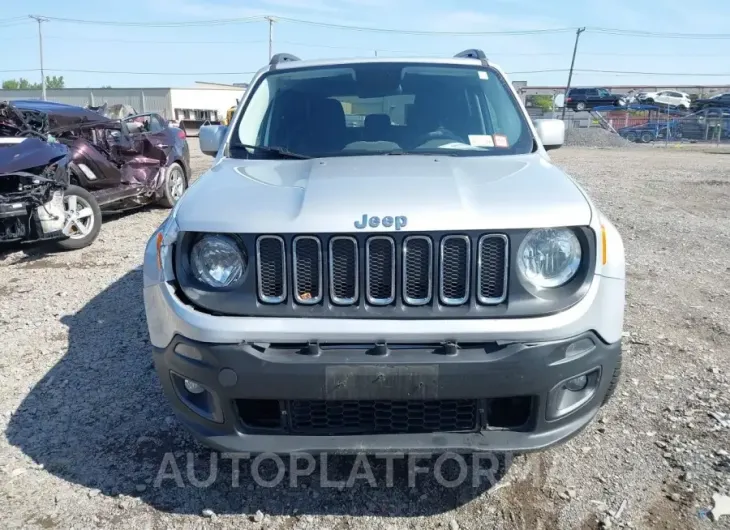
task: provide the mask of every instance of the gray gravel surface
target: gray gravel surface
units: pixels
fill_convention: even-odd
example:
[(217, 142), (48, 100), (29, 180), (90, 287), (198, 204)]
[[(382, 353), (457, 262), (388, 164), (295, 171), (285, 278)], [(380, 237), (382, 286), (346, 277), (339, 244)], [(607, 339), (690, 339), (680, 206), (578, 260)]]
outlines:
[(630, 142), (619, 135), (596, 126), (589, 128), (568, 128), (566, 131), (565, 145), (571, 147), (606, 148), (623, 148), (627, 149), (641, 147), (641, 144)]
[[(208, 487), (192, 487), (188, 473), (204, 481), (214, 454), (197, 445), (172, 417), (152, 367), (142, 305), (140, 265), (144, 243), (168, 212), (157, 207), (106, 219), (99, 240), (87, 250), (53, 255), (36, 246), (0, 254), (0, 425), (5, 435), (0, 442), (0, 521), (4, 528), (73, 528), (416, 529), (457, 529), (730, 528), (730, 517), (712, 523), (705, 514), (714, 493), (730, 494), (730, 202), (730, 156), (656, 149), (606, 150), (567, 148), (553, 152), (554, 161), (575, 175), (623, 233), (627, 250), (628, 284), (624, 379), (616, 396), (589, 428), (565, 445), (537, 454), (514, 458), (495, 486), (445, 488), (426, 475), (409, 488), (406, 470), (396, 463), (394, 487), (386, 487), (382, 464), (375, 467), (376, 488), (361, 478), (352, 489), (321, 488), (318, 472), (290, 488), (287, 479), (273, 489), (256, 485), (243, 465), (237, 486), (228, 460)], [(166, 454), (175, 461), (185, 481), (182, 488), (172, 480), (155, 481)], [(353, 459), (333, 458), (325, 469), (329, 479), (348, 478)], [(201, 172), (210, 161), (196, 154), (194, 168)]]

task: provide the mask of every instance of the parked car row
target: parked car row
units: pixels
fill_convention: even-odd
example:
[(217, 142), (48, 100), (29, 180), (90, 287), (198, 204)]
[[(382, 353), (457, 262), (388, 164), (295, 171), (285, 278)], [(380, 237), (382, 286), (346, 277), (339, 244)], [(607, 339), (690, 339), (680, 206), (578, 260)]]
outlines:
[(617, 130), (620, 135), (630, 141), (640, 143), (647, 143), (661, 139), (697, 141), (712, 140), (725, 140), (730, 139), (730, 109), (707, 108), (702, 111), (682, 117), (669, 120), (654, 120), (641, 124), (622, 128)]
[(634, 95), (613, 93), (608, 88), (597, 88), (571, 88), (566, 95), (565, 104), (567, 108), (576, 111), (592, 110), (598, 107), (626, 107), (632, 104), (655, 105), (669, 109), (684, 111), (697, 111), (708, 108), (730, 108), (730, 93), (717, 94), (709, 98), (703, 98), (693, 101), (688, 93), (671, 90), (648, 92), (640, 92)]
[(35, 100), (0, 102), (0, 243), (52, 240), (62, 249), (79, 249), (90, 245), (96, 238), (100, 230), (103, 212), (121, 211), (156, 203), (169, 208), (179, 200), (188, 185), (189, 173), (189, 150), (184, 132), (168, 123), (156, 113), (138, 114), (115, 119), (108, 117), (107, 107), (87, 108)]

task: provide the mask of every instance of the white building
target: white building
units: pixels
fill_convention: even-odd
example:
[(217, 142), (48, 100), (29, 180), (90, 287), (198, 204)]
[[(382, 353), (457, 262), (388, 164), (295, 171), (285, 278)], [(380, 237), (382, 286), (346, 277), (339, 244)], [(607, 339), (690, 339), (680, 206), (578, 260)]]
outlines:
[[(227, 109), (235, 105), (245, 92), (246, 87), (213, 83), (197, 82), (194, 86), (183, 88), (79, 88), (47, 89), (46, 100), (80, 106), (110, 104), (124, 104), (132, 106), (138, 113), (156, 112), (169, 120), (221, 120), (225, 118)], [(41, 99), (41, 90), (0, 90), (0, 101), (23, 99)]]

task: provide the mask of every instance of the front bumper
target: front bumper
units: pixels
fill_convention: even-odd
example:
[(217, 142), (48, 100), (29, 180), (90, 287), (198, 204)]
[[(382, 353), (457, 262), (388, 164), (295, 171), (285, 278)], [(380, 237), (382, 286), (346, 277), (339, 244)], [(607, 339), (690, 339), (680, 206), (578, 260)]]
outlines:
[[(218, 450), (249, 453), (336, 452), (470, 451), (519, 452), (539, 450), (563, 442), (584, 428), (592, 419), (603, 402), (620, 359), (621, 343), (606, 344), (595, 333), (587, 333), (559, 341), (466, 346), (450, 356), (428, 348), (395, 350), (384, 356), (375, 356), (364, 349), (334, 347), (320, 351), (317, 355), (308, 355), (282, 345), (201, 343), (177, 336), (166, 348), (154, 348), (154, 362), (164, 390), (178, 417), (201, 442)], [(415, 400), (425, 401), (448, 400), (478, 400), (480, 413), (475, 429), (465, 432), (427, 432), (371, 434), (302, 435), (292, 427), (288, 404), (300, 400), (351, 402), (361, 400)], [(525, 421), (510, 425), (493, 421), (495, 405), (529, 398), (529, 407), (522, 407)], [(244, 407), (260, 407), (264, 401), (277, 404), (278, 420), (262, 426), (249, 420), (258, 410), (248, 411)], [(575, 397), (564, 389), (565, 380), (589, 373), (587, 389)], [(205, 386), (204, 400), (187, 392), (182, 382), (186, 377)]]

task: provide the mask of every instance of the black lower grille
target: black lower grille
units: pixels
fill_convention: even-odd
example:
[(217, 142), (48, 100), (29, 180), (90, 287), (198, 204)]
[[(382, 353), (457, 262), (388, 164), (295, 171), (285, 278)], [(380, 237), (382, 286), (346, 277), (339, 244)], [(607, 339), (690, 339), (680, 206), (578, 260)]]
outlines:
[(313, 401), (295, 400), (288, 403), (291, 431), (298, 434), (313, 435), (425, 433), (438, 432), (468, 432), (478, 430), (478, 400), (470, 399), (461, 400), (403, 401), (377, 401), (373, 400), (351, 401)]

